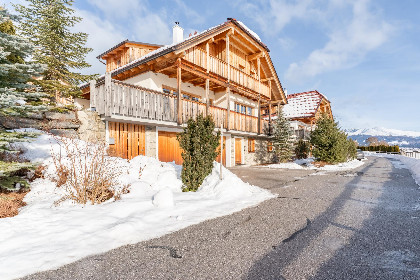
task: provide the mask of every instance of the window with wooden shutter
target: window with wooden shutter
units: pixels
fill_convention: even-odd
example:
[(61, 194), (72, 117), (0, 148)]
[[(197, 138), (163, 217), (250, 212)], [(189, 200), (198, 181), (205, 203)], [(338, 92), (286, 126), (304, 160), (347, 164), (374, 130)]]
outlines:
[(249, 138), (248, 141), (248, 152), (251, 153), (255, 152), (255, 139)]

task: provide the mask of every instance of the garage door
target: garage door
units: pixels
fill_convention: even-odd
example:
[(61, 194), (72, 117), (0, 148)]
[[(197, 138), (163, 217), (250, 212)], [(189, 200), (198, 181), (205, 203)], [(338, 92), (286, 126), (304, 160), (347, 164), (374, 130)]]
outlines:
[(158, 152), (159, 160), (163, 162), (170, 162), (175, 161), (176, 164), (181, 165), (182, 163), (182, 159), (181, 154), (182, 150), (179, 145), (179, 143), (176, 138), (177, 133), (173, 132), (159, 131), (158, 134)]
[(109, 140), (114, 143), (109, 145), (111, 153), (113, 155), (129, 159), (131, 159), (139, 155), (145, 155), (145, 127), (141, 125), (126, 123), (112, 122), (108, 122)]

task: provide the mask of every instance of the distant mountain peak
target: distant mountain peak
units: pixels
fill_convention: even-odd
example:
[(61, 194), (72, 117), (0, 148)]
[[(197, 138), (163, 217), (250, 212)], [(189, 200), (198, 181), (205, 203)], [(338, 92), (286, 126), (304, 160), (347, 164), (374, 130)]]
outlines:
[(350, 129), (346, 130), (346, 131), (349, 136), (358, 135), (382, 136), (401, 136), (416, 137), (420, 137), (420, 132), (412, 131), (408, 131), (395, 129), (391, 129), (382, 127), (373, 127), (375, 128), (355, 129)]

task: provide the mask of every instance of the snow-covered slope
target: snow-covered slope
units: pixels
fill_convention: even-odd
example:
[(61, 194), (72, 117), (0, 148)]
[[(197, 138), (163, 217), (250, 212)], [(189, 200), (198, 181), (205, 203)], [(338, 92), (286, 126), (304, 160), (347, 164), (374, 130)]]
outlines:
[(395, 129), (391, 129), (380, 127), (373, 127), (375, 128), (359, 129), (347, 129), (346, 132), (352, 140), (357, 140), (360, 145), (364, 145), (366, 144), (365, 140), (370, 136), (377, 137), (379, 141), (383, 140), (387, 142), (392, 145), (398, 145), (402, 147), (420, 148), (420, 132), (412, 131), (407, 131)]
[[(42, 162), (46, 167), (45, 178), (39, 178), (31, 183), (31, 190), (25, 197), (26, 206), (22, 208), (16, 217), (0, 219), (0, 279), (4, 280), (18, 278), (35, 272), (53, 269), (92, 254), (99, 254), (123, 245), (135, 243), (164, 235), (203, 221), (232, 213), (276, 196), (264, 189), (245, 183), (227, 169), (223, 168), (223, 179), (220, 180), (220, 165), (214, 161), (214, 170), (206, 178), (197, 192), (182, 192), (182, 183), (180, 179), (181, 166), (160, 162), (156, 159), (143, 156), (139, 156), (129, 161), (115, 158), (115, 168), (122, 171), (118, 179), (121, 186), (131, 184), (130, 193), (124, 194), (119, 201), (107, 201), (99, 205), (78, 205), (66, 201), (57, 206), (53, 203), (65, 195), (65, 187), (57, 188), (51, 177), (57, 172), (49, 154), (60, 152), (60, 140), (43, 133), (33, 141), (20, 143), (25, 149), (25, 157), (32, 161)], [(66, 159), (65, 150), (61, 155)]]
[(361, 129), (351, 129), (347, 130), (347, 132), (349, 136), (356, 135), (363, 135), (382, 136), (401, 136), (416, 137), (420, 137), (420, 132), (412, 131), (407, 131), (395, 129), (390, 129), (382, 127), (373, 127), (375, 128)]

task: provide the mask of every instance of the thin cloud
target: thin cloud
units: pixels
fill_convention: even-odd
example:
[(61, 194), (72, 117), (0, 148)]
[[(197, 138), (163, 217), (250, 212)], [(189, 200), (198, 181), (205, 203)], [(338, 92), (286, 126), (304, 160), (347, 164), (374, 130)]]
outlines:
[(286, 73), (286, 78), (295, 81), (308, 77), (313, 77), (328, 71), (350, 68), (360, 63), (367, 54), (384, 44), (390, 37), (394, 29), (389, 23), (372, 13), (369, 9), (369, 1), (365, 0), (354, 1), (352, 9), (353, 16), (349, 24), (343, 23), (343, 25), (333, 30), (329, 36), (329, 40), (323, 48), (312, 51), (306, 59), (298, 63), (292, 63), (289, 67)]

